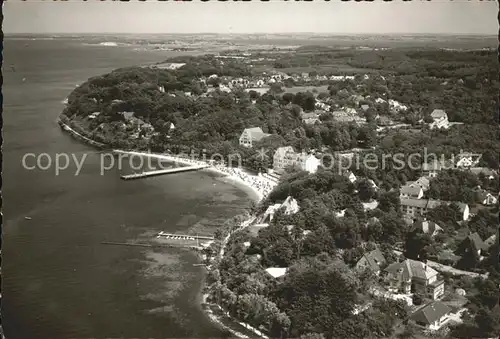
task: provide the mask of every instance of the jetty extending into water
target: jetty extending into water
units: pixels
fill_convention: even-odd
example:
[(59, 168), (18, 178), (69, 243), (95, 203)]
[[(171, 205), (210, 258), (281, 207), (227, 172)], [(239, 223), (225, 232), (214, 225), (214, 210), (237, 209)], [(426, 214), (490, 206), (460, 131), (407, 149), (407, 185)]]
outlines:
[(177, 240), (205, 240), (212, 241), (216, 239), (212, 236), (188, 235), (167, 233), (166, 233), (162, 231), (158, 233), (157, 238), (158, 238), (162, 237), (166, 239)]
[(121, 179), (126, 180), (130, 180), (143, 178), (153, 176), (176, 173), (192, 171), (194, 171), (202, 169), (209, 167), (209, 165), (194, 165), (192, 166), (176, 167), (174, 168), (159, 170), (144, 172), (131, 174), (129, 175), (123, 175), (122, 174)]

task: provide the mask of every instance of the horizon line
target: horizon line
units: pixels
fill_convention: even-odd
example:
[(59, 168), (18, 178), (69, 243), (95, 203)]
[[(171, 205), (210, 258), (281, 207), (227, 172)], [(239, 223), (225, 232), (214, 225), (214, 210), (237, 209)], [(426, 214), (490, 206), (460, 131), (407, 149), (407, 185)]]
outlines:
[(89, 35), (232, 35), (236, 36), (241, 35), (265, 35), (288, 36), (296, 34), (299, 35), (311, 35), (344, 36), (370, 36), (374, 37), (379, 36), (438, 36), (442, 35), (447, 36), (485, 36), (498, 37), (498, 34), (494, 33), (411, 33), (407, 32), (403, 33), (355, 33), (325, 32), (282, 32), (278, 33), (264, 32), (233, 33), (215, 32), (203, 32), (181, 33), (149, 32), (133, 33), (135, 32), (53, 32), (47, 32), (43, 33), (35, 32), (4, 32), (4, 37), (8, 35)]

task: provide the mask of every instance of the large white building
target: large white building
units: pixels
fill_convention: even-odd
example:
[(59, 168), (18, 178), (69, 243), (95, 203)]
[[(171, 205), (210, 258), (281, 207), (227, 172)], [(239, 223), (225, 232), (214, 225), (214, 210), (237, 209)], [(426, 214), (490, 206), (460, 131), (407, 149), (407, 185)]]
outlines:
[(320, 165), (321, 161), (313, 155), (302, 152), (302, 153), (295, 152), (292, 146), (288, 146), (284, 147), (281, 147), (277, 149), (273, 157), (273, 170), (279, 173), (282, 173), (286, 167), (293, 166), (297, 167), (301, 169), (310, 173), (315, 173)]

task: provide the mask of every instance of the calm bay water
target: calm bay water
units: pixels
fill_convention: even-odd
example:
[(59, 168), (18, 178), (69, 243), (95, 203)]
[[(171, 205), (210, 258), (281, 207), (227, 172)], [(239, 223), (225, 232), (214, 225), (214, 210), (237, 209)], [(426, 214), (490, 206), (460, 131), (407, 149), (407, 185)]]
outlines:
[[(196, 302), (203, 275), (203, 268), (191, 266), (198, 260), (193, 254), (183, 249), (170, 249), (155, 252), (142, 248), (101, 245), (102, 241), (119, 241), (147, 240), (157, 232), (193, 231), (210, 233), (227, 218), (241, 212), (251, 202), (248, 194), (208, 173), (186, 173), (126, 182), (120, 180), (118, 169), (100, 175), (100, 154), (95, 150), (74, 140), (62, 132), (55, 121), (63, 107), (61, 102), (75, 86), (90, 77), (110, 71), (114, 68), (159, 61), (174, 54), (167, 52), (134, 51), (132, 47), (108, 47), (90, 46), (79, 40), (21, 40), (6, 38), (4, 47), (4, 109), (3, 182), (4, 214), (2, 257), (2, 322), (8, 338), (141, 338), (220, 337), (225, 334), (207, 319)], [(45, 171), (23, 169), (21, 161), (25, 153), (47, 153), (53, 157), (58, 153), (74, 154), (78, 159), (87, 154), (81, 174), (75, 176), (76, 166), (72, 163), (69, 168), (56, 176), (53, 167)]]

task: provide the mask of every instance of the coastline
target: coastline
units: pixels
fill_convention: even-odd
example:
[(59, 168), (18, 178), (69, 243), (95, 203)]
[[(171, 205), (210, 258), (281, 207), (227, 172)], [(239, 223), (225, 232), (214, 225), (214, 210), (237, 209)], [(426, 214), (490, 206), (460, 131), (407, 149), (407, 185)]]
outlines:
[[(239, 185), (244, 189), (248, 189), (254, 193), (256, 203), (262, 202), (278, 183), (260, 175), (252, 175), (245, 172), (239, 168), (209, 164), (208, 168), (203, 169), (222, 175), (237, 186)], [(261, 338), (268, 339), (268, 337), (256, 329), (249, 325), (229, 316), (220, 305), (213, 303), (207, 303), (208, 293), (206, 293), (207, 286), (206, 279), (207, 271), (204, 276), (197, 298), (198, 302), (206, 316), (215, 324), (224, 330), (228, 331), (237, 338), (246, 339), (250, 337), (238, 331), (223, 323), (228, 320), (233, 324), (241, 326), (247, 331), (252, 333)], [(171, 162), (175, 164), (187, 165), (202, 164), (208, 164), (206, 161), (201, 161), (172, 155), (147, 152), (116, 150), (111, 151), (116, 154), (123, 154), (150, 157)], [(101, 149), (109, 147), (105, 144), (97, 142), (79, 133), (73, 129), (60, 118), (57, 121), (61, 128), (77, 139), (87, 144)], [(240, 227), (233, 232), (228, 234), (223, 240), (221, 244), (221, 249), (217, 256), (219, 259), (223, 257), (226, 245), (231, 235), (242, 230), (251, 224), (255, 220), (255, 216), (251, 216), (240, 224)], [(215, 307), (222, 315), (213, 313), (212, 307)], [(206, 269), (209, 270), (213, 268), (211, 267)]]
[[(211, 165), (204, 169), (210, 171), (223, 175), (227, 179), (233, 182), (251, 190), (255, 194), (257, 198), (255, 199), (257, 203), (263, 200), (270, 192), (275, 187), (276, 183), (264, 177), (257, 175), (252, 175), (245, 172), (242, 169), (234, 167), (229, 167), (222, 165)], [(135, 151), (113, 150), (113, 153), (124, 154), (148, 157), (168, 161), (175, 164), (190, 165), (206, 165), (208, 162), (165, 154)]]

